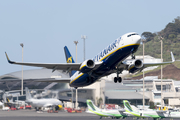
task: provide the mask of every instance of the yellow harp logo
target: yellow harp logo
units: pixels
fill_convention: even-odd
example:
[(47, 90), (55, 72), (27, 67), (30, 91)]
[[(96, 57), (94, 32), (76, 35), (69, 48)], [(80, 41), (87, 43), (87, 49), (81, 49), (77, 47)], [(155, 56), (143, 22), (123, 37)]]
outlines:
[(67, 63), (72, 63), (72, 56), (68, 58)]

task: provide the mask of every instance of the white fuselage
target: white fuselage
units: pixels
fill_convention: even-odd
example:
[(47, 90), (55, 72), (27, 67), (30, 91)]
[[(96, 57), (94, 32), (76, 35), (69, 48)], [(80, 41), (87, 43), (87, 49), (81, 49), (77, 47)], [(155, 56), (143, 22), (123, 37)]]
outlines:
[(26, 100), (27, 103), (29, 103), (34, 107), (46, 107), (53, 106), (62, 105), (62, 102), (57, 99), (50, 98), (48, 99), (43, 99), (45, 98), (41, 99), (32, 99), (34, 98)]

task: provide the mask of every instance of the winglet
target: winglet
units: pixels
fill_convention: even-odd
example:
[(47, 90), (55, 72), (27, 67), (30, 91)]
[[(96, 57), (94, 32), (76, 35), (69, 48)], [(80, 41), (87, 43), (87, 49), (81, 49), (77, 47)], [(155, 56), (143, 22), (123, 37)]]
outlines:
[(176, 61), (175, 60), (173, 53), (171, 51), (171, 54), (172, 62)]
[(26, 87), (25, 86), (26, 96), (26, 100), (33, 98), (32, 97), (30, 93), (28, 88)]
[(13, 64), (15, 62), (11, 61), (10, 60), (6, 52), (5, 53), (6, 57), (9, 63)]

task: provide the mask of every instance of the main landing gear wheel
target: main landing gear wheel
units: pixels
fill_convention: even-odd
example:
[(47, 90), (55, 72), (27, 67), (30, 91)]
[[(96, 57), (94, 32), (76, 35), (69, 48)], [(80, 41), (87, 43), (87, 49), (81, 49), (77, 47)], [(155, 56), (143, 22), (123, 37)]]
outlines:
[(117, 83), (117, 80), (120, 84), (122, 82), (122, 78), (120, 77), (114, 77), (114, 82)]
[(114, 77), (114, 82), (117, 83), (117, 77)]

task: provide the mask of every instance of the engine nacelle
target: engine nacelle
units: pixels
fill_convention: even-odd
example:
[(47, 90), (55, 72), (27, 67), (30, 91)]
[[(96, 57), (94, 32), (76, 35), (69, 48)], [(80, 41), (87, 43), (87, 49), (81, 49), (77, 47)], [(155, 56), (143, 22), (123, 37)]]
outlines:
[(95, 64), (93, 60), (90, 59), (85, 61), (81, 64), (80, 69), (80, 70), (82, 73), (86, 73), (92, 70), (95, 66)]
[(54, 106), (55, 110), (62, 110), (63, 108), (63, 106), (61, 105), (56, 105), (58, 106)]
[(132, 63), (132, 64), (129, 65), (128, 68), (129, 73), (134, 73), (141, 69), (143, 66), (143, 62), (141, 60), (137, 59), (138, 60), (134, 60)]

